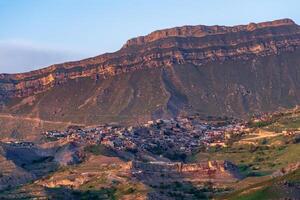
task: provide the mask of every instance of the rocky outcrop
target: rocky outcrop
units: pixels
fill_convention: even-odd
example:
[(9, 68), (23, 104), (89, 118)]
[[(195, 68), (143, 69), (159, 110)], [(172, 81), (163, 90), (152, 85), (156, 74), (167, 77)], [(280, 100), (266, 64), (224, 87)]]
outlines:
[(126, 44), (122, 48), (126, 48), (134, 46), (138, 46), (142, 45), (162, 39), (172, 37), (198, 37), (198, 38), (202, 37), (220, 35), (227, 34), (244, 31), (248, 32), (255, 31), (259, 29), (266, 28), (282, 26), (295, 25), (293, 21), (289, 19), (282, 19), (278, 20), (269, 22), (265, 22), (257, 24), (255, 23), (251, 23), (248, 25), (243, 25), (231, 27), (223, 26), (206, 26), (202, 25), (194, 26), (186, 26), (167, 29), (156, 31), (146, 36), (142, 36), (128, 40)]
[(137, 179), (142, 181), (149, 185), (156, 185), (163, 182), (168, 183), (187, 181), (199, 184), (204, 183), (208, 181), (215, 183), (227, 183), (234, 182), (242, 178), (243, 178), (239, 172), (237, 166), (227, 161), (211, 161), (187, 164), (178, 162), (148, 162), (132, 161), (132, 173)]
[(198, 66), (214, 61), (223, 62), (227, 60), (248, 60), (257, 56), (263, 57), (264, 56), (281, 54), (283, 52), (291, 52), (296, 50), (300, 45), (300, 30), (299, 26), (289, 19), (284, 19), (276, 21), (230, 27), (222, 26), (186, 26), (156, 31), (148, 35), (132, 39), (125, 44), (122, 49), (114, 53), (109, 53), (79, 61), (60, 64), (51, 66), (40, 70), (19, 74), (0, 74), (0, 101), (16, 97), (25, 97), (45, 91), (55, 86), (71, 80), (85, 77), (89, 77), (96, 80), (100, 78), (105, 78), (119, 74), (144, 68), (168, 67), (178, 64), (192, 64)]
[(192, 174), (196, 173), (201, 175), (202, 176), (209, 176), (217, 174), (221, 175), (224, 174), (232, 174), (232, 177), (234, 177), (238, 178), (238, 169), (235, 165), (228, 161), (212, 161), (202, 162), (196, 163), (186, 164), (179, 162), (147, 162), (133, 161), (132, 164), (132, 171), (135, 173), (149, 173), (153, 174), (157, 173), (161, 174), (162, 173), (173, 173), (183, 175), (192, 173)]
[(179, 162), (147, 162), (133, 161), (131, 167), (134, 170), (139, 170), (153, 172), (174, 172), (178, 173), (193, 172), (199, 172), (206, 173), (210, 170), (220, 171), (221, 172), (225, 172), (225, 170), (230, 170), (237, 169), (237, 167), (230, 162), (228, 161), (211, 161), (195, 163), (190, 164), (186, 164)]

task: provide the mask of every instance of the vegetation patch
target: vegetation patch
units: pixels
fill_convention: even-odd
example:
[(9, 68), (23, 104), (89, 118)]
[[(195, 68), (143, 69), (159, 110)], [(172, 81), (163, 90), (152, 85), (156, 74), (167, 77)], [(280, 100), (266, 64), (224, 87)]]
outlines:
[(91, 153), (95, 155), (102, 155), (112, 157), (116, 157), (117, 155), (117, 153), (113, 150), (103, 145), (99, 144), (97, 145), (90, 145), (85, 147), (84, 150), (86, 152)]
[(239, 200), (246, 200), (269, 199), (285, 199), (283, 198), (292, 199), (298, 199), (297, 194), (299, 194), (300, 169), (297, 170), (292, 172), (288, 174), (281, 177), (275, 178), (256, 184), (253, 185), (246, 188), (221, 197), (218, 199)]

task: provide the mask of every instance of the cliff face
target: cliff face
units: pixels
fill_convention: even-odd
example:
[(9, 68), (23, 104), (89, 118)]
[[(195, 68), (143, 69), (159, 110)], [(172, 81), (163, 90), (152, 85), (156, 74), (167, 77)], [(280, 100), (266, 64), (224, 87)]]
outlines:
[[(79, 61), (54, 65), (40, 70), (19, 74), (0, 74), (0, 109), (2, 113), (14, 114), (46, 120), (64, 122), (73, 122), (83, 124), (95, 124), (102, 122), (130, 120), (134, 121), (139, 120), (143, 121), (153, 118), (180, 115), (178, 114), (194, 112), (210, 115), (246, 116), (257, 112), (272, 111), (282, 107), (289, 107), (300, 103), (300, 27), (291, 20), (284, 19), (276, 21), (230, 27), (220, 26), (186, 26), (156, 31), (148, 35), (129, 40), (120, 50), (114, 53), (109, 53)], [(3, 122), (3, 126), (8, 125)]]
[(125, 44), (123, 48), (126, 48), (134, 46), (138, 46), (142, 45), (162, 39), (172, 37), (180, 37), (184, 38), (189, 37), (198, 37), (196, 38), (211, 36), (221, 35), (234, 33), (239, 32), (249, 32), (256, 31), (259, 29), (276, 27), (283, 26), (293, 26), (296, 24), (292, 20), (288, 19), (283, 19), (281, 20), (275, 20), (277, 21), (258, 23), (260, 24), (251, 23), (248, 25), (243, 25), (231, 27), (221, 26), (205, 26), (201, 25), (195, 26), (187, 26), (179, 27), (168, 29), (156, 31), (146, 36), (142, 36), (128, 40), (126, 44)]
[(179, 162), (168, 163), (166, 162), (152, 162), (146, 163), (138, 161), (133, 161), (132, 164), (131, 168), (133, 171), (137, 171), (141, 170), (145, 172), (158, 173), (164, 172), (171, 173), (188, 173), (199, 172), (197, 173), (208, 175), (210, 171), (211, 172), (217, 172), (222, 173), (226, 171), (234, 171), (238, 172), (237, 166), (228, 161), (223, 161), (215, 160), (217, 161), (200, 162), (198, 163), (186, 164)]
[(60, 64), (51, 66), (47, 68), (27, 73), (10, 75), (4, 74), (0, 74), (0, 98), (24, 97), (44, 91), (58, 84), (65, 82), (70, 79), (89, 77), (96, 79), (100, 77), (105, 77), (149, 67), (163, 67), (172, 66), (178, 64), (192, 64), (198, 66), (204, 65), (209, 62), (222, 62), (228, 60), (238, 60), (236, 59), (248, 60), (256, 56), (278, 55), (282, 52), (291, 52), (296, 50), (300, 45), (300, 28), (292, 20), (286, 19), (276, 21), (230, 27), (220, 26), (186, 26), (156, 31), (146, 36), (139, 37), (129, 40), (119, 51), (79, 61)]
[(183, 180), (193, 182), (200, 183), (207, 182), (208, 180), (214, 183), (226, 183), (235, 182), (243, 177), (240, 173), (237, 166), (227, 161), (214, 161), (202, 162), (190, 164), (178, 163), (174, 163), (154, 162), (144, 163), (137, 161), (133, 161), (131, 169), (137, 179), (140, 180), (149, 185), (157, 185), (160, 183), (165, 183), (179, 181), (179, 182)]

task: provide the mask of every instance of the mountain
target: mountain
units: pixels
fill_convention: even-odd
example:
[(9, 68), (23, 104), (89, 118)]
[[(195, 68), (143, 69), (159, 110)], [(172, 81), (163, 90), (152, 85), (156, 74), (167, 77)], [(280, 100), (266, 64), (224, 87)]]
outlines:
[(300, 27), (288, 18), (274, 21), (229, 27), (225, 26), (185, 26), (156, 31), (148, 35), (131, 39), (118, 51), (78, 61), (53, 65), (46, 68), (26, 73), (14, 74), (0, 74), (0, 124), (4, 135), (9, 134), (13, 131), (37, 132), (49, 128), (62, 128), (71, 124), (82, 125), (91, 125), (108, 122), (136, 123), (155, 118), (171, 117), (183, 114), (192, 114), (241, 117), (247, 117), (256, 113), (272, 111), (293, 106), (300, 103)]

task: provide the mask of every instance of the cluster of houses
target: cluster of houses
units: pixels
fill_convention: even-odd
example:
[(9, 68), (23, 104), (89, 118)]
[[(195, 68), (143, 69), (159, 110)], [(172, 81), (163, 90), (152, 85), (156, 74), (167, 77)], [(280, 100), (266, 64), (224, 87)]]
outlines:
[(145, 125), (125, 127), (117, 125), (104, 125), (93, 128), (76, 129), (72, 128), (65, 131), (48, 131), (45, 133), (45, 137), (59, 140), (60, 139), (91, 144), (101, 144), (114, 149), (124, 151), (144, 151), (157, 152), (170, 150), (174, 152), (186, 153), (190, 153), (201, 145), (210, 146), (219, 145), (223, 147), (227, 132), (241, 132), (246, 127), (242, 124), (238, 123), (231, 123), (224, 125), (213, 125), (207, 122), (203, 122), (196, 117), (179, 117), (166, 120), (167, 119), (160, 119), (152, 121), (148, 121)]
[(291, 136), (300, 135), (300, 131), (287, 130), (283, 130), (282, 133), (284, 136)]
[(21, 141), (8, 141), (3, 143), (5, 144), (16, 147), (33, 147), (34, 145), (34, 143), (33, 142)]

